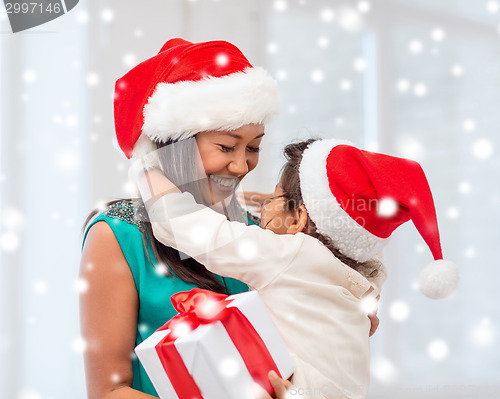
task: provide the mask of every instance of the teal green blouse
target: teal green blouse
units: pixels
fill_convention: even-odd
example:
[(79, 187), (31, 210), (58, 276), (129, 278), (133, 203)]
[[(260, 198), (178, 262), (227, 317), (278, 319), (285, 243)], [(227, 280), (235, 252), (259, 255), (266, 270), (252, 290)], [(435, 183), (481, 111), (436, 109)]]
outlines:
[[(124, 200), (111, 205), (103, 212), (93, 219), (86, 229), (83, 240), (84, 243), (90, 227), (99, 221), (104, 221), (111, 227), (131, 270), (139, 298), (138, 321), (136, 336), (136, 345), (138, 345), (177, 313), (171, 304), (170, 297), (175, 293), (182, 291), (188, 291), (197, 286), (185, 282), (175, 276), (168, 276), (158, 266), (151, 247), (151, 242), (147, 240), (147, 248), (152, 264), (150, 262), (144, 247), (143, 240), (144, 223), (139, 216), (141, 209), (136, 202)], [(138, 359), (134, 355), (133, 362), (133, 388), (139, 391), (153, 395), (158, 396), (150, 380)], [(225, 286), (230, 294), (248, 291), (248, 287), (240, 281), (215, 275), (218, 280)]]

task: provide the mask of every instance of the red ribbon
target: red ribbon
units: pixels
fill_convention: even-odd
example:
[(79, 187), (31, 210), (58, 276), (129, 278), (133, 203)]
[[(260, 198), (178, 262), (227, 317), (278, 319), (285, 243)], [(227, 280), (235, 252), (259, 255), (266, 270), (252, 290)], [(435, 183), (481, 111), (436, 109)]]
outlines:
[(172, 295), (171, 300), (174, 307), (179, 313), (156, 331), (171, 330), (156, 346), (156, 350), (166, 373), (175, 391), (180, 399), (202, 399), (203, 397), (196, 383), (186, 367), (174, 344), (175, 340), (184, 333), (194, 330), (201, 324), (209, 324), (217, 321), (221, 322), (242, 358), (252, 378), (270, 394), (274, 392), (267, 375), (269, 371), (273, 370), (281, 377), (280, 373), (274, 361), (265, 344), (253, 326), (237, 307), (226, 307), (231, 302), (225, 299), (229, 296), (202, 289), (196, 288), (188, 292), (180, 292)]

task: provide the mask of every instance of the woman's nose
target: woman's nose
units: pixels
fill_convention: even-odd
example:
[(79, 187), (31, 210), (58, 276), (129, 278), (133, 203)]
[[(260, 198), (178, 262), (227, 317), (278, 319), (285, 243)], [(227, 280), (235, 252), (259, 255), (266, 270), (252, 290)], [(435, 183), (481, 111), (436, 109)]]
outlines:
[(228, 167), (229, 172), (238, 176), (245, 175), (249, 170), (248, 163), (245, 155), (241, 154), (234, 157), (229, 164)]

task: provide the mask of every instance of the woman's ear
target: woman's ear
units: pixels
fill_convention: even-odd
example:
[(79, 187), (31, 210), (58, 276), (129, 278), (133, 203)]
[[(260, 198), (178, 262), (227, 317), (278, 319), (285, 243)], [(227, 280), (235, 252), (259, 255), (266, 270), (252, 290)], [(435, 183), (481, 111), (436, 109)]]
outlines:
[(308, 224), (308, 214), (306, 209), (304, 205), (302, 204), (295, 210), (294, 219), (292, 223), (288, 228), (286, 234), (295, 234), (301, 232), (305, 232), (306, 228)]

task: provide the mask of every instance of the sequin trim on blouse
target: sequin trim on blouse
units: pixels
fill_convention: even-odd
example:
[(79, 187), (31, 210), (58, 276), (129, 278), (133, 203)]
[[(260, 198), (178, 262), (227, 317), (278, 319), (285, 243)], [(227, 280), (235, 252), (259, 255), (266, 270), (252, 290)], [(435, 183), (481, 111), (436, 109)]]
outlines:
[(123, 200), (109, 205), (103, 213), (105, 216), (119, 219), (125, 221), (130, 224), (135, 225), (142, 232), (146, 231), (145, 222), (149, 221), (148, 216), (142, 201), (136, 200)]

